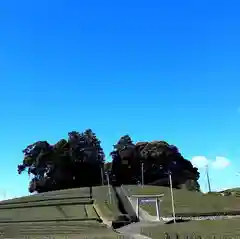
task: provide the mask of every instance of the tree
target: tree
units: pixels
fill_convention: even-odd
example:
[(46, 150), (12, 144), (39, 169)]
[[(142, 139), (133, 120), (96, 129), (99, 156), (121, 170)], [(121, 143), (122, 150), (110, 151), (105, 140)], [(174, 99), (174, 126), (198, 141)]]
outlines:
[(111, 174), (117, 184), (121, 183), (124, 184), (128, 183), (129, 184), (135, 184), (136, 180), (135, 178), (139, 173), (140, 172), (135, 172), (136, 169), (139, 170), (139, 167), (134, 164), (139, 163), (136, 159), (136, 153), (135, 146), (132, 141), (129, 135), (124, 135), (124, 136), (120, 138), (116, 145), (113, 146), (115, 150), (110, 153), (112, 157), (112, 172)]
[(68, 140), (63, 139), (59, 140), (55, 145), (51, 145), (46, 141), (39, 141), (26, 147), (23, 151), (24, 157), (22, 164), (18, 165), (18, 173), (20, 174), (25, 171), (34, 176), (29, 185), (29, 191), (32, 192), (36, 191), (40, 192), (85, 186), (101, 185), (101, 169), (103, 168), (104, 160), (104, 154), (101, 143), (91, 129), (89, 129), (82, 133), (74, 131), (68, 133)]
[(114, 151), (111, 153), (113, 160), (111, 170), (118, 184), (135, 184), (141, 180), (141, 165), (143, 162), (144, 178), (144, 183), (147, 184), (169, 186), (168, 173), (170, 171), (172, 175), (173, 186), (177, 188), (181, 185), (187, 183), (187, 188), (190, 190), (199, 190), (199, 185), (197, 181), (199, 178), (199, 173), (196, 167), (195, 169), (190, 161), (186, 160), (181, 154), (176, 146), (171, 145), (164, 141), (141, 142), (134, 144), (129, 136), (127, 135), (122, 137), (114, 147)]
[[(117, 185), (122, 184), (136, 184), (141, 181), (142, 177), (141, 165), (143, 164), (144, 184), (155, 185), (169, 186), (168, 172), (171, 172), (172, 177), (173, 187), (178, 188), (184, 186), (189, 190), (199, 190), (199, 185), (197, 181), (199, 177), (198, 169), (193, 166), (190, 161), (183, 157), (176, 146), (171, 145), (164, 141), (142, 142), (134, 143), (129, 135), (123, 135), (113, 147), (113, 151), (111, 152), (112, 162), (105, 164), (105, 156), (99, 140), (91, 129), (88, 129), (83, 132), (72, 131), (68, 133), (68, 138), (59, 140), (56, 144), (52, 145), (45, 141), (38, 141), (28, 146), (23, 151), (24, 157), (22, 164), (18, 165), (18, 173), (20, 174), (25, 171), (33, 177), (29, 184), (29, 192), (43, 192), (55, 190), (79, 187), (96, 186), (102, 184), (102, 173), (107, 172), (111, 181)], [(104, 179), (106, 184), (106, 177)]]

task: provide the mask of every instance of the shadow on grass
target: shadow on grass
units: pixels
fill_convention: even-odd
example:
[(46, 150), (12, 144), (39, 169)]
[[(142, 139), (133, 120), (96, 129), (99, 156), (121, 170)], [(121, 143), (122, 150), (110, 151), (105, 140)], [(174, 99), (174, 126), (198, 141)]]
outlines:
[[(187, 219), (177, 219), (176, 218), (175, 223), (181, 223), (188, 222), (191, 220)], [(171, 220), (165, 223), (166, 224), (174, 224), (174, 220)]]

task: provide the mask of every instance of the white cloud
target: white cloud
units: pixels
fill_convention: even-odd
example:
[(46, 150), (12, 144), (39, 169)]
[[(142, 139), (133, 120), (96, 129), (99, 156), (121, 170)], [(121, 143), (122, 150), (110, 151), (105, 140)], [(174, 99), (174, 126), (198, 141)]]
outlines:
[(194, 156), (191, 161), (194, 166), (200, 169), (206, 167), (208, 165), (213, 168), (216, 169), (223, 169), (229, 166), (230, 165), (230, 161), (226, 158), (221, 156), (216, 156), (215, 160), (210, 160), (208, 159), (204, 156)]
[(226, 158), (225, 157), (217, 156), (215, 160), (215, 161), (212, 162), (212, 167), (216, 169), (223, 169), (229, 166), (230, 165), (230, 161)]
[(202, 156), (194, 156), (191, 161), (194, 166), (198, 168), (202, 168), (206, 166), (209, 162), (209, 161), (206, 157)]

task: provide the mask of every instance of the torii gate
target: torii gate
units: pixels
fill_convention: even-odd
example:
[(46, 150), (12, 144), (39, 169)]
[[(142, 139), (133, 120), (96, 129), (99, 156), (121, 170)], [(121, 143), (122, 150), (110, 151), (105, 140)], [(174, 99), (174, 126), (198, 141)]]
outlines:
[(138, 219), (139, 217), (139, 207), (140, 203), (144, 203), (155, 202), (157, 215), (157, 220), (160, 220), (160, 202), (162, 202), (161, 198), (165, 195), (164, 194), (161, 194), (157, 195), (132, 195), (132, 197), (137, 199), (136, 208), (136, 212)]

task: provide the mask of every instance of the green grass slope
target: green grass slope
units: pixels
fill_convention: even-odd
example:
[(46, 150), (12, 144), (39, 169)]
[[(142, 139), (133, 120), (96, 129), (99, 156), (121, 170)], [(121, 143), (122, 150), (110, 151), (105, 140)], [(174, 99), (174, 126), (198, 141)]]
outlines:
[[(201, 239), (208, 238), (238, 238), (240, 234), (240, 219), (229, 219), (225, 220), (201, 221), (195, 221), (185, 222), (173, 224), (166, 224), (161, 226), (157, 226), (143, 227), (141, 230), (141, 234), (147, 236), (151, 237), (152, 239), (171, 238), (185, 239), (188, 238), (197, 238)], [(166, 237), (166, 232), (167, 234), (170, 237)]]
[[(173, 189), (176, 215), (179, 216), (197, 216), (211, 214), (224, 214), (222, 213), (240, 214), (240, 197), (234, 196), (228, 197), (215, 195), (211, 195), (205, 194), (198, 192), (193, 192), (182, 189)], [(172, 214), (171, 200), (170, 189), (166, 187), (152, 186), (143, 186), (145, 187), (137, 186), (130, 186), (124, 186), (125, 190), (128, 192), (129, 196), (136, 194), (144, 195), (145, 194), (149, 195), (160, 194), (164, 194), (163, 200), (161, 204), (161, 212), (162, 216), (171, 216)], [(152, 215), (156, 215), (155, 204), (143, 204), (140, 206)]]
[[(13, 199), (0, 202), (0, 235), (4, 238), (43, 238), (43, 236), (54, 236), (54, 238), (63, 238), (68, 235), (68, 238), (102, 238), (121, 238), (126, 239), (127, 237), (116, 233), (101, 222), (99, 216), (108, 220), (112, 220), (121, 213), (118, 208), (118, 203), (112, 188), (110, 192), (107, 186), (92, 187), (92, 200), (90, 197), (90, 192), (89, 188), (83, 188), (62, 190)], [(240, 197), (236, 196), (222, 196), (189, 191), (181, 189), (179, 190), (174, 190), (175, 208), (177, 216), (199, 216), (207, 213), (214, 214), (219, 213), (240, 212)], [(235, 225), (239, 225), (240, 220), (232, 220), (196, 222), (187, 222), (174, 225), (165, 225), (158, 228), (155, 227), (143, 228), (143, 234), (147, 235), (151, 234), (155, 238), (161, 238), (159, 231), (173, 233), (177, 230), (183, 231), (183, 233), (193, 230), (195, 232), (203, 230), (208, 230), (210, 223), (214, 230), (210, 230), (213, 234), (216, 228), (227, 227), (227, 223), (231, 224), (232, 230), (235, 230)], [(172, 212), (170, 192), (169, 188), (154, 186), (133, 186), (129, 185), (124, 187), (129, 195), (138, 194), (144, 195), (164, 194), (163, 201), (161, 204), (161, 210), (162, 216), (171, 216)], [(155, 216), (155, 205), (148, 204), (141, 206), (151, 214)], [(223, 233), (228, 233), (228, 229)], [(239, 234), (240, 232), (236, 229)]]
[(43, 238), (43, 236), (54, 236), (54, 238), (64, 238), (64, 236), (68, 236), (68, 238), (80, 238), (85, 238), (114, 238), (126, 238), (128, 237), (116, 233), (101, 222), (98, 212), (94, 209), (96, 205), (103, 214), (102, 216), (109, 219), (114, 218), (115, 215), (118, 215), (118, 207), (112, 191), (111, 203), (108, 196), (108, 187), (97, 187), (92, 189), (92, 200), (90, 197), (90, 192), (89, 188), (82, 188), (56, 191), (18, 198), (2, 201), (0, 203), (0, 236), (11, 238)]
[[(69, 204), (64, 207), (70, 208), (71, 203), (73, 205), (72, 208), (77, 204), (90, 204), (90, 188), (75, 188), (73, 189), (62, 190), (36, 194), (31, 196), (27, 196), (13, 199), (0, 202), (0, 209), (6, 205), (11, 205), (13, 207), (19, 204), (27, 206), (36, 205), (52, 204), (53, 206), (56, 204), (62, 204), (60, 205)], [(101, 186), (97, 187), (93, 187), (92, 190), (93, 202), (97, 207), (102, 216), (108, 220), (113, 220), (116, 216), (120, 214), (118, 207), (116, 198), (112, 188), (110, 188), (110, 193), (107, 186)], [(80, 208), (75, 211), (81, 210)]]
[(112, 188), (113, 187), (110, 187), (110, 191), (109, 193), (109, 188), (106, 186), (101, 186), (97, 187), (93, 187), (93, 192), (94, 204), (99, 208), (101, 216), (111, 221), (119, 215), (121, 214), (118, 207), (118, 201)]
[(14, 238), (18, 239), (25, 238), (23, 239), (30, 238), (30, 239), (37, 238), (56, 238), (62, 239), (81, 238), (94, 239), (92, 238), (105, 239), (116, 239), (120, 238), (124, 239), (128, 239), (128, 237), (118, 234), (106, 227), (105, 225), (98, 223), (86, 221), (82, 222), (72, 222), (66, 221), (64, 222), (52, 222), (30, 223), (11, 223), (9, 226), (9, 223), (0, 223), (0, 238)]
[(15, 222), (21, 222), (60, 221), (68, 220), (81, 221), (88, 220), (99, 221), (99, 218), (93, 207), (93, 201), (89, 198), (83, 198), (71, 197), (67, 196), (66, 198), (57, 196), (56, 199), (53, 195), (51, 199), (49, 196), (44, 200), (43, 198), (47, 195), (37, 196), (32, 196), (15, 199), (0, 202), (0, 223)]

